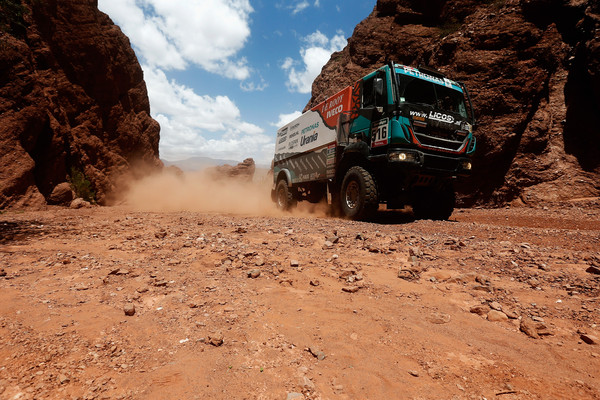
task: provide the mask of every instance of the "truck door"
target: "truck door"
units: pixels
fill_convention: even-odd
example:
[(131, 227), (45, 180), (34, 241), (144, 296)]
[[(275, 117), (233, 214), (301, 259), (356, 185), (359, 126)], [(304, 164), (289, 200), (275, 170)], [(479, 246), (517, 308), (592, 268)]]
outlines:
[(387, 85), (386, 74), (382, 69), (366, 77), (362, 82), (361, 99), (361, 107), (358, 118), (353, 122), (352, 126), (351, 133), (368, 144), (371, 148), (375, 149), (388, 144), (388, 120), (383, 114), (388, 102)]

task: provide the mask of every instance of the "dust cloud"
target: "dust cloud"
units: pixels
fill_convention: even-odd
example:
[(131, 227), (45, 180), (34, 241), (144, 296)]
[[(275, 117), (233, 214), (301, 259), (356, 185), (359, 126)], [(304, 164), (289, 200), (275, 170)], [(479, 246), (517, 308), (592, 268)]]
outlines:
[(257, 169), (251, 182), (239, 179), (213, 176), (206, 170), (193, 172), (175, 173), (167, 168), (160, 173), (151, 175), (130, 184), (128, 189), (124, 195), (122, 204), (139, 211), (151, 211), (155, 212), (166, 211), (188, 211), (212, 213), (222, 213), (263, 216), (302, 216), (325, 217), (327, 209), (327, 204), (310, 204), (306, 202), (300, 202), (298, 208), (291, 213), (278, 210), (271, 198), (272, 176), (268, 174), (268, 170)]

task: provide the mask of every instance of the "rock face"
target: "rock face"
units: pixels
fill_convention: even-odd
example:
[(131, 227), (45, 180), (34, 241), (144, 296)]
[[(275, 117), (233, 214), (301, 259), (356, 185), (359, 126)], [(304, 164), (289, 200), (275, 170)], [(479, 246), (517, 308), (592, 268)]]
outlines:
[(23, 5), (17, 0), (6, 0), (0, 7), (12, 7), (10, 21), (4, 13), (0, 26), (0, 208), (43, 205), (48, 202), (55, 188), (77, 174), (86, 184), (98, 203), (107, 204), (120, 179), (137, 175), (150, 168), (159, 168), (163, 165), (158, 158), (159, 126), (149, 115), (149, 102), (141, 68), (127, 38), (98, 7), (95, 0), (47, 0)]
[(474, 176), (459, 187), (463, 204), (484, 203), (492, 204), (523, 203), (534, 205), (577, 198), (598, 196), (600, 192), (600, 40), (600, 2), (590, 0), (509, 0), (505, 1), (443, 0), (379, 0), (372, 14), (357, 26), (345, 49), (333, 55), (313, 84), (312, 96), (307, 109), (385, 63), (386, 59), (412, 66), (427, 65), (438, 69), (454, 79), (467, 82), (479, 124), (476, 133), (478, 145), (474, 163)]
[(252, 181), (255, 171), (255, 161), (251, 158), (246, 158), (243, 162), (239, 163), (235, 166), (232, 166), (227, 164), (209, 169), (209, 172), (213, 178), (217, 179), (226, 178), (234, 178), (239, 179), (245, 181)]

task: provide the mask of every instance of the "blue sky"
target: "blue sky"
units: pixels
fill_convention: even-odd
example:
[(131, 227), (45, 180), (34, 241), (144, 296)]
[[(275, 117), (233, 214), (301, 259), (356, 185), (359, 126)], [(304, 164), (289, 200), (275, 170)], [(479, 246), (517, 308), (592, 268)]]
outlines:
[(356, 25), (370, 14), (377, 0), (98, 0), (99, 9), (108, 14), (129, 38), (142, 66), (150, 98), (151, 114), (161, 125), (160, 157), (173, 162), (195, 156), (239, 160), (252, 156), (258, 164), (269, 165), (272, 158), (277, 127), (299, 114), (310, 98), (310, 86), (333, 51), (344, 49)]

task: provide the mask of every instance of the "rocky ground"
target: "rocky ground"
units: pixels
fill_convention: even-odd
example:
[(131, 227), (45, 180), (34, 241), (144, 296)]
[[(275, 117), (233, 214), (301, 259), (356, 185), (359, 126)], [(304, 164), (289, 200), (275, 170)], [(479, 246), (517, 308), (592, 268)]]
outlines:
[(374, 223), (364, 223), (307, 215), (253, 216), (191, 212), (140, 212), (126, 207), (68, 209), (56, 207), (45, 211), (4, 212), (0, 219), (0, 399), (576, 399), (600, 399), (600, 328), (600, 209), (598, 199), (547, 209), (460, 209), (446, 222), (414, 221), (408, 213), (382, 213)]

